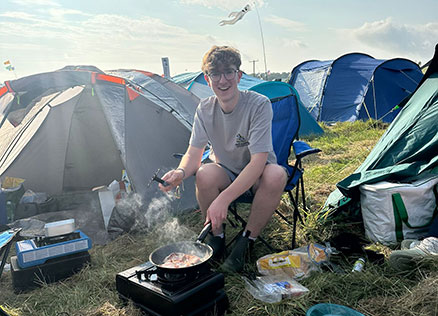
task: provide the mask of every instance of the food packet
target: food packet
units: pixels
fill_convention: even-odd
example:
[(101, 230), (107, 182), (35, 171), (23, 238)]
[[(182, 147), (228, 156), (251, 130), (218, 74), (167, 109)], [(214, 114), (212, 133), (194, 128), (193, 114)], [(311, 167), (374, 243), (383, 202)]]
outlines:
[(320, 265), (329, 261), (329, 257), (332, 249), (328, 246), (324, 246), (317, 244), (311, 244), (307, 246), (272, 254), (267, 255), (258, 259), (257, 262), (257, 268), (260, 274), (265, 275), (278, 275), (285, 274), (296, 279), (300, 279), (308, 276), (312, 271), (316, 271), (320, 269)]
[(275, 303), (279, 302), (284, 299), (301, 296), (302, 295), (309, 291), (308, 289), (289, 276), (285, 274), (277, 274), (279, 275), (265, 276), (258, 276), (255, 280), (251, 280), (243, 276), (245, 282), (245, 286), (249, 293), (255, 298), (264, 302), (269, 303)]

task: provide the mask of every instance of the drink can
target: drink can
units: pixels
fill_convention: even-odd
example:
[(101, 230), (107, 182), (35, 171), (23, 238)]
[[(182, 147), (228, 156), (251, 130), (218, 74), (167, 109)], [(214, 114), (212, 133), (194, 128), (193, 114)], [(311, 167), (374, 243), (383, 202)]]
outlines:
[(352, 271), (353, 272), (361, 272), (363, 270), (365, 263), (365, 259), (363, 258), (359, 258), (354, 264)]

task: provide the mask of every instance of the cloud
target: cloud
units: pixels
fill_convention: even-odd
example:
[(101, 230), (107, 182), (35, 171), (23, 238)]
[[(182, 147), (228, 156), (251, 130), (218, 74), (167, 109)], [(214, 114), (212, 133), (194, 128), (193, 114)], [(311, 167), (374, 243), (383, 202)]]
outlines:
[(70, 9), (63, 9), (55, 8), (52, 8), (48, 9), (48, 14), (53, 18), (57, 20), (61, 20), (64, 19), (65, 16), (70, 15), (90, 16), (92, 16), (91, 15), (78, 10)]
[(38, 5), (43, 6), (55, 6), (59, 7), (61, 5), (55, 1), (49, 0), (11, 0), (11, 2), (19, 5), (26, 6), (34, 6)]
[(7, 11), (7, 12), (0, 14), (0, 17), (5, 17), (13, 19), (26, 20), (31, 20), (29, 21), (35, 20), (34, 15), (30, 14), (26, 12), (14, 11)]
[(285, 18), (274, 15), (268, 15), (270, 16), (264, 18), (264, 21), (277, 25), (278, 25), (284, 28), (289, 31), (304, 31), (306, 30), (306, 26), (304, 23)]
[(298, 48), (303, 49), (308, 47), (310, 46), (306, 43), (300, 40), (292, 40), (284, 38), (283, 41), (283, 46), (285, 47)]
[(397, 23), (391, 18), (386, 18), (388, 19), (365, 23), (357, 29), (344, 30), (345, 34), (350, 33), (354, 39), (370, 47), (374, 47), (386, 52), (402, 54), (416, 58), (425, 58), (432, 55), (438, 36), (438, 23), (436, 22), (419, 25), (403, 24)]
[(254, 1), (258, 7), (259, 7), (263, 6), (265, 1), (263, 0), (257, 0), (253, 1), (245, 0), (179, 0), (180, 3), (184, 4), (195, 5), (199, 5), (204, 6), (210, 8), (219, 8), (226, 11), (231, 10), (235, 11), (236, 10), (243, 7), (248, 4), (252, 4)]
[[(202, 57), (201, 53), (191, 61), (186, 56), (192, 56), (194, 52), (205, 52), (217, 39), (210, 35), (195, 33), (183, 27), (176, 26), (166, 23), (160, 19), (144, 16), (137, 17), (105, 14), (88, 15), (76, 10), (51, 11), (51, 16), (35, 16), (19, 12), (7, 12), (0, 15), (10, 17), (0, 21), (0, 51), (12, 50), (16, 59), (20, 56), (32, 56), (32, 64), (45, 64), (47, 68), (60, 68), (68, 64), (93, 64), (102, 69), (118, 67), (134, 67), (157, 72), (161, 71), (161, 57), (168, 56), (171, 60), (171, 71), (177, 71), (177, 64), (181, 69), (194, 68), (199, 69)], [(69, 14), (79, 15), (83, 18), (70, 20), (61, 18)], [(14, 49), (7, 49), (4, 43), (10, 43)]]

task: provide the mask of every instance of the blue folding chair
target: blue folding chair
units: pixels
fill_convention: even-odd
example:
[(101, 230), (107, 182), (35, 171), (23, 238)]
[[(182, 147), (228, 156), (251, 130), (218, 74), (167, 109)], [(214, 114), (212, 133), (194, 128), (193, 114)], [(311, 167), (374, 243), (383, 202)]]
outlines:
[[(289, 177), (284, 191), (287, 192), (293, 207), (292, 220), (278, 210), (274, 212), (283, 220), (292, 227), (292, 236), (291, 249), (295, 249), (296, 239), (296, 232), (298, 220), (303, 223), (298, 204), (299, 195), (301, 195), (303, 210), (307, 211), (303, 175), (302, 159), (308, 155), (320, 152), (321, 150), (317, 148), (313, 148), (303, 141), (300, 141), (298, 133), (300, 126), (299, 103), (298, 95), (294, 88), (287, 83), (279, 82), (265, 82), (249, 89), (265, 95), (270, 98), (272, 105), (273, 112), (272, 129), (272, 137), (273, 145), (277, 158), (277, 163), (285, 167), (289, 172)], [(240, 203), (252, 203), (253, 196), (246, 193), (234, 201), (229, 207), (229, 211), (242, 226), (241, 234), (247, 222), (237, 213), (237, 205)], [(262, 242), (272, 251), (279, 250), (274, 248), (262, 238), (258, 238)], [(291, 153), (291, 148), (295, 156), (295, 162), (291, 165), (289, 162), (289, 157)], [(238, 234), (227, 244), (229, 245), (237, 238)]]

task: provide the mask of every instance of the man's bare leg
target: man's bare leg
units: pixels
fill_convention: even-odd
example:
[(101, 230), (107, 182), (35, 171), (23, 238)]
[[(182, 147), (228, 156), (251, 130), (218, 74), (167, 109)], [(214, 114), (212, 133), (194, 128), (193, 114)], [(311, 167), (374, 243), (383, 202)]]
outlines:
[(251, 233), (250, 237), (254, 238), (258, 236), (263, 228), (266, 226), (280, 202), (287, 179), (287, 175), (283, 167), (269, 163), (265, 168), (260, 179), (255, 187), (256, 191), (247, 224), (246, 229), (250, 231)]
[[(196, 197), (200, 208), (204, 218), (205, 218), (207, 210), (210, 205), (223, 190), (231, 184), (231, 180), (226, 172), (222, 167), (217, 164), (213, 163), (203, 164), (197, 171), (196, 174)], [(222, 231), (212, 231), (213, 235), (217, 235), (223, 232)]]

